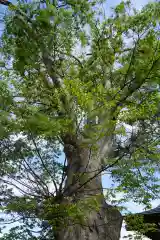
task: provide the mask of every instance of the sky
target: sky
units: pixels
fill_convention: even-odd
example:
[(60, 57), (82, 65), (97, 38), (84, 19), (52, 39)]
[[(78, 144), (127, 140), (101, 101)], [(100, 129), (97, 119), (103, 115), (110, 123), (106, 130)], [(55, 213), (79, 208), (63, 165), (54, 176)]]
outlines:
[[(127, 204), (126, 202), (126, 207), (128, 207), (128, 209), (134, 213), (143, 211), (143, 206), (137, 205), (135, 203), (129, 202)], [(110, 12), (110, 8), (115, 6), (121, 2), (121, 0), (107, 0), (105, 6), (107, 14), (111, 13)], [(153, 2), (155, 1), (141, 0), (132, 0), (133, 6), (137, 8), (137, 9), (141, 9), (143, 6), (149, 2)], [(112, 182), (110, 178), (106, 175), (103, 178), (103, 185), (104, 187), (108, 187), (111, 186)], [(130, 234), (128, 233), (132, 234), (132, 232), (127, 232), (123, 225), (121, 233), (121, 239), (123, 239), (123, 236)], [(157, 200), (152, 202), (152, 206), (153, 208), (160, 204), (160, 201)], [(2, 12), (7, 8), (1, 5), (0, 6), (0, 12)], [(2, 24), (0, 24), (0, 31), (3, 27)], [(143, 240), (147, 240), (149, 238), (145, 238), (144, 236)], [(11, 2), (15, 3), (16, 2), (15, 0), (11, 1)], [(130, 238), (125, 238), (126, 240)]]
[[(138, 9), (140, 9), (146, 4), (150, 2), (154, 2), (155, 1), (143, 0), (132, 0), (132, 3), (134, 6), (135, 7)], [(108, 9), (110, 9), (110, 8), (115, 6), (121, 2), (121, 0), (106, 0), (106, 7), (108, 4)]]

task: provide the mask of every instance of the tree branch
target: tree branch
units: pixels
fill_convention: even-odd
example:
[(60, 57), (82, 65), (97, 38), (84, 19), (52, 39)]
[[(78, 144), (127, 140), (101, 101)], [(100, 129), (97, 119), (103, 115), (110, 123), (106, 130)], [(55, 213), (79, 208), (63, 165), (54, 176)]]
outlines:
[(46, 166), (46, 164), (45, 164), (41, 155), (38, 148), (33, 136), (31, 132), (30, 131), (31, 135), (32, 141), (34, 145), (39, 158), (41, 162), (43, 167), (48, 174), (51, 178), (54, 185), (56, 194), (58, 193), (58, 190), (57, 185), (50, 172)]

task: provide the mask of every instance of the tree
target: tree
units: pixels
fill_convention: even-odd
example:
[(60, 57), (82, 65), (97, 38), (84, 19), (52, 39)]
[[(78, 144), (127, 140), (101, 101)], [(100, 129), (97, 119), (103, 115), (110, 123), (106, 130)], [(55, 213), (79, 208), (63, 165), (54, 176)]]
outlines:
[[(118, 240), (120, 236), (122, 216), (114, 202), (112, 207), (106, 203), (101, 180), (102, 173), (106, 171), (110, 173), (115, 185), (107, 194), (117, 191), (124, 193), (124, 200), (132, 199), (149, 207), (150, 200), (157, 197), (159, 190), (157, 173), (159, 172), (159, 84), (160, 74), (159, 65), (160, 61), (159, 20), (160, 3), (152, 3), (147, 5), (139, 12), (132, 7), (129, 1), (120, 3), (114, 10), (112, 17), (107, 17), (103, 8), (103, 1), (93, 1), (59, 0), (28, 3), (21, 1), (16, 7), (9, 3), (10, 9), (5, 17), (5, 27), (1, 45), (2, 54), (0, 90), (1, 115), (0, 144), (1, 164), (0, 176), (1, 184), (1, 209), (5, 214), (4, 220), (7, 214), (11, 222), (20, 222), (19, 226), (12, 228), (9, 234), (0, 239), (14, 239), (17, 235), (19, 239), (23, 239), (90, 240)], [(63, 152), (65, 156), (64, 164), (57, 160)]]

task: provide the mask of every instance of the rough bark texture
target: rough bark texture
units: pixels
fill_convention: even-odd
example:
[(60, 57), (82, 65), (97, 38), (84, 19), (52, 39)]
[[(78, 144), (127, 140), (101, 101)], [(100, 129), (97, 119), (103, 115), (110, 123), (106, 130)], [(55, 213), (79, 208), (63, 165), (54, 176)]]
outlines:
[[(97, 169), (99, 169), (101, 164), (100, 159), (95, 155), (88, 149), (85, 149), (75, 143), (72, 142), (72, 144), (65, 144), (64, 152), (65, 152), (68, 164), (67, 178), (65, 188), (65, 196), (71, 196), (76, 202), (80, 199), (84, 199), (91, 196), (95, 196), (98, 194), (102, 194), (103, 191), (102, 188), (101, 176), (99, 175), (94, 178), (86, 184), (85, 184), (89, 178), (92, 178), (96, 173)], [(103, 197), (99, 201), (99, 211), (94, 210), (87, 214), (87, 220), (84, 225), (71, 223), (71, 226), (63, 227), (60, 232), (57, 232), (56, 236), (56, 240), (119, 240), (120, 236), (120, 232), (122, 223), (122, 217), (119, 211), (113, 208), (106, 203)], [(81, 177), (77, 177), (77, 173), (82, 173)]]

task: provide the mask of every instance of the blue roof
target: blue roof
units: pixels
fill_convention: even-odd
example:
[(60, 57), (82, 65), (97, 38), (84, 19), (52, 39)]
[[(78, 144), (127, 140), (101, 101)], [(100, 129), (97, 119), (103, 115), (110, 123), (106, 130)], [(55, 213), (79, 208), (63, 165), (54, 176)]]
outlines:
[(148, 214), (146, 215), (151, 214), (160, 214), (160, 205), (157, 206), (157, 207), (147, 211), (142, 212), (139, 214)]

